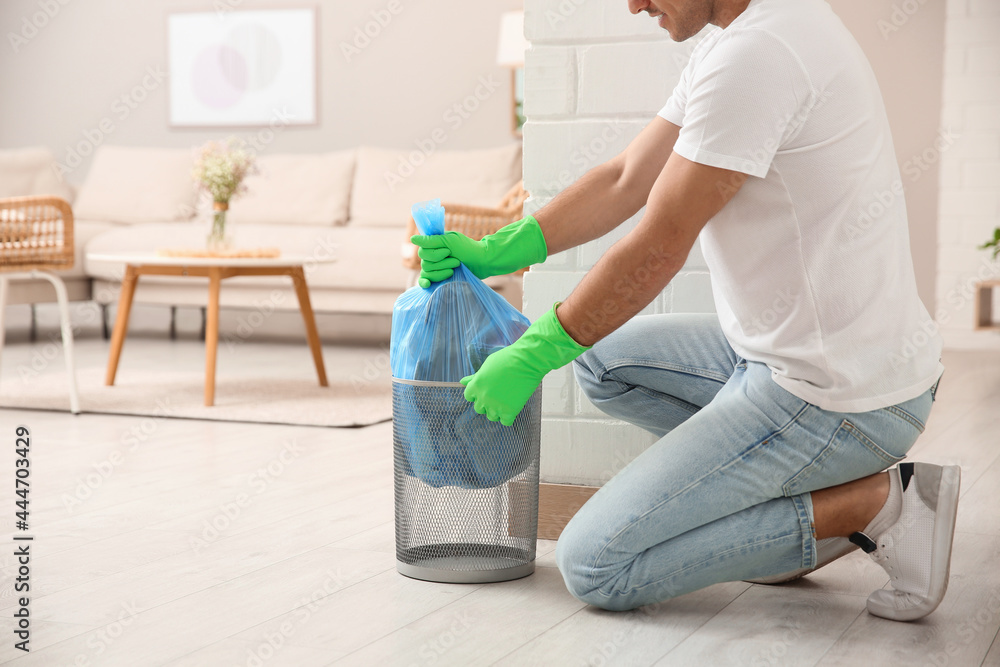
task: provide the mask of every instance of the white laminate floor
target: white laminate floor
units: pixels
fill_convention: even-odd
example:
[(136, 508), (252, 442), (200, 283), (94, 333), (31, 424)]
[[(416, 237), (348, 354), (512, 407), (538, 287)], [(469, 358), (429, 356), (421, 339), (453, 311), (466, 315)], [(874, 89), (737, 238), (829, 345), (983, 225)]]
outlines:
[[(927, 619), (906, 625), (875, 618), (865, 612), (865, 596), (888, 581), (882, 570), (856, 553), (792, 585), (773, 587), (726, 582), (648, 609), (618, 614), (586, 606), (568, 595), (553, 559), (554, 542), (539, 541), (536, 573), (518, 581), (481, 585), (437, 584), (409, 579), (394, 571), (391, 423), (351, 430), (0, 409), (0, 522), (5, 528), (0, 549), (0, 663), (16, 665), (239, 666), (406, 665), (751, 665), (1000, 665), (1000, 353), (946, 352), (946, 373), (927, 430), (912, 450), (910, 459), (963, 465), (963, 489), (949, 591), (941, 607)], [(20, 423), (31, 428), (30, 563), (30, 654), (14, 649), (14, 430)], [(304, 345), (247, 343), (233, 359), (220, 354), (220, 373), (239, 373), (244, 364), (266, 364), (308, 377), (311, 363)], [(162, 365), (203, 364), (203, 350), (196, 341), (130, 338), (122, 362), (154, 370)], [(3, 349), (1, 382), (9, 382), (41, 352), (41, 344), (14, 343)], [(107, 343), (82, 340), (77, 361), (81, 367), (106, 363)], [(357, 347), (360, 367), (379, 360), (385, 349)], [(56, 357), (41, 372), (64, 372)]]

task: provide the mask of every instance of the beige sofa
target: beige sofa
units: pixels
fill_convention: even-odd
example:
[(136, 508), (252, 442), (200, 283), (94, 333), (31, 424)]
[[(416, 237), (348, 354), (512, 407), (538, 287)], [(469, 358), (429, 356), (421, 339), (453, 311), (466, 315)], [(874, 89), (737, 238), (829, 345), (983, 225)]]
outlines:
[[(323, 153), (258, 155), (260, 173), (247, 179), (248, 194), (231, 202), (227, 225), (239, 247), (279, 247), (283, 254), (322, 258), (332, 255), (336, 261), (307, 265), (307, 279), (314, 311), (334, 313), (390, 313), (396, 297), (412, 284), (413, 274), (401, 266), (411, 203), (434, 198), (483, 206), (495, 206), (521, 177), (520, 144), (468, 151), (439, 151), (431, 155), (370, 147)], [(86, 179), (76, 195), (60, 181), (39, 182), (33, 191), (12, 194), (44, 194), (37, 189), (60, 187), (60, 195), (74, 203), (77, 260), (73, 270), (62, 274), (75, 299), (110, 304), (117, 301), (123, 269), (121, 262), (89, 261), (85, 253), (147, 252), (162, 248), (203, 247), (210, 225), (210, 202), (193, 188), (190, 173), (194, 157), (193, 150), (102, 146), (96, 153)], [(225, 280), (220, 297), (221, 307), (298, 309), (291, 282), (285, 277), (238, 277)], [(139, 282), (133, 302), (174, 306), (204, 306), (207, 301), (207, 279), (145, 276)], [(0, 151), (0, 182), (3, 163), (24, 162), (24, 169), (54, 173), (51, 155), (34, 149), (31, 161), (13, 151)], [(52, 301), (51, 290), (34, 285), (12, 286), (10, 304)], [(520, 300), (520, 282), (510, 278), (497, 278), (492, 285), (517, 305)]]

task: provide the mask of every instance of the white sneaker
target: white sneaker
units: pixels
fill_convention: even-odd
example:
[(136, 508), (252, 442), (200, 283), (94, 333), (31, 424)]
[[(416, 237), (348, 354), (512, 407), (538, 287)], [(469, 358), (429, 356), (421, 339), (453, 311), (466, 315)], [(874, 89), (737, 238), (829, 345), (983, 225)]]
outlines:
[(833, 537), (816, 541), (817, 549), (817, 565), (813, 568), (803, 568), (772, 576), (744, 580), (749, 583), (766, 584), (770, 585), (787, 583), (798, 579), (857, 549), (858, 546), (845, 537)]
[(850, 540), (859, 546), (890, 575), (891, 588), (875, 590), (867, 599), (867, 609), (873, 615), (893, 620), (910, 621), (924, 617), (936, 609), (944, 597), (949, 579), (950, 561), (960, 487), (960, 467), (917, 463), (903, 463), (889, 471), (889, 475), (897, 475), (903, 491), (901, 513), (895, 525), (873, 539), (860, 531), (851, 535)]

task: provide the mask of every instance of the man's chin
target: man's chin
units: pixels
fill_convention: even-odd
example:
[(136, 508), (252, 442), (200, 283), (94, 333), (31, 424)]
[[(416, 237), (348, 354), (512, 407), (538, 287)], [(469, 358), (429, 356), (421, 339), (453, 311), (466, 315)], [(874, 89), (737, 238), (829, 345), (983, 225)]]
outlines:
[(685, 41), (697, 33), (684, 34), (680, 31), (676, 29), (672, 30), (666, 25), (664, 20), (667, 15), (661, 15), (657, 20), (659, 27), (667, 32), (671, 40), (678, 43)]
[(663, 28), (668, 34), (671, 40), (678, 43), (684, 42), (698, 34), (701, 29), (693, 30), (690, 26), (685, 30), (675, 25), (674, 30), (664, 27)]
[(666, 28), (664, 28), (671, 40), (677, 43), (681, 43), (689, 39), (694, 36), (693, 34), (683, 35), (678, 36), (673, 32)]

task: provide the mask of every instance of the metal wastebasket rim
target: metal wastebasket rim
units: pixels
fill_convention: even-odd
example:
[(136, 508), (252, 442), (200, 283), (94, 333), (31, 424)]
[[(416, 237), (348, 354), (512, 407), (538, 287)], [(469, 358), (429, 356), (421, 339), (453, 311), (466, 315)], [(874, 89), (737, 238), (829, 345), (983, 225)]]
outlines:
[(466, 387), (460, 382), (444, 382), (432, 381), (412, 380), (393, 377), (391, 382), (416, 386), (427, 386), (450, 387)]

